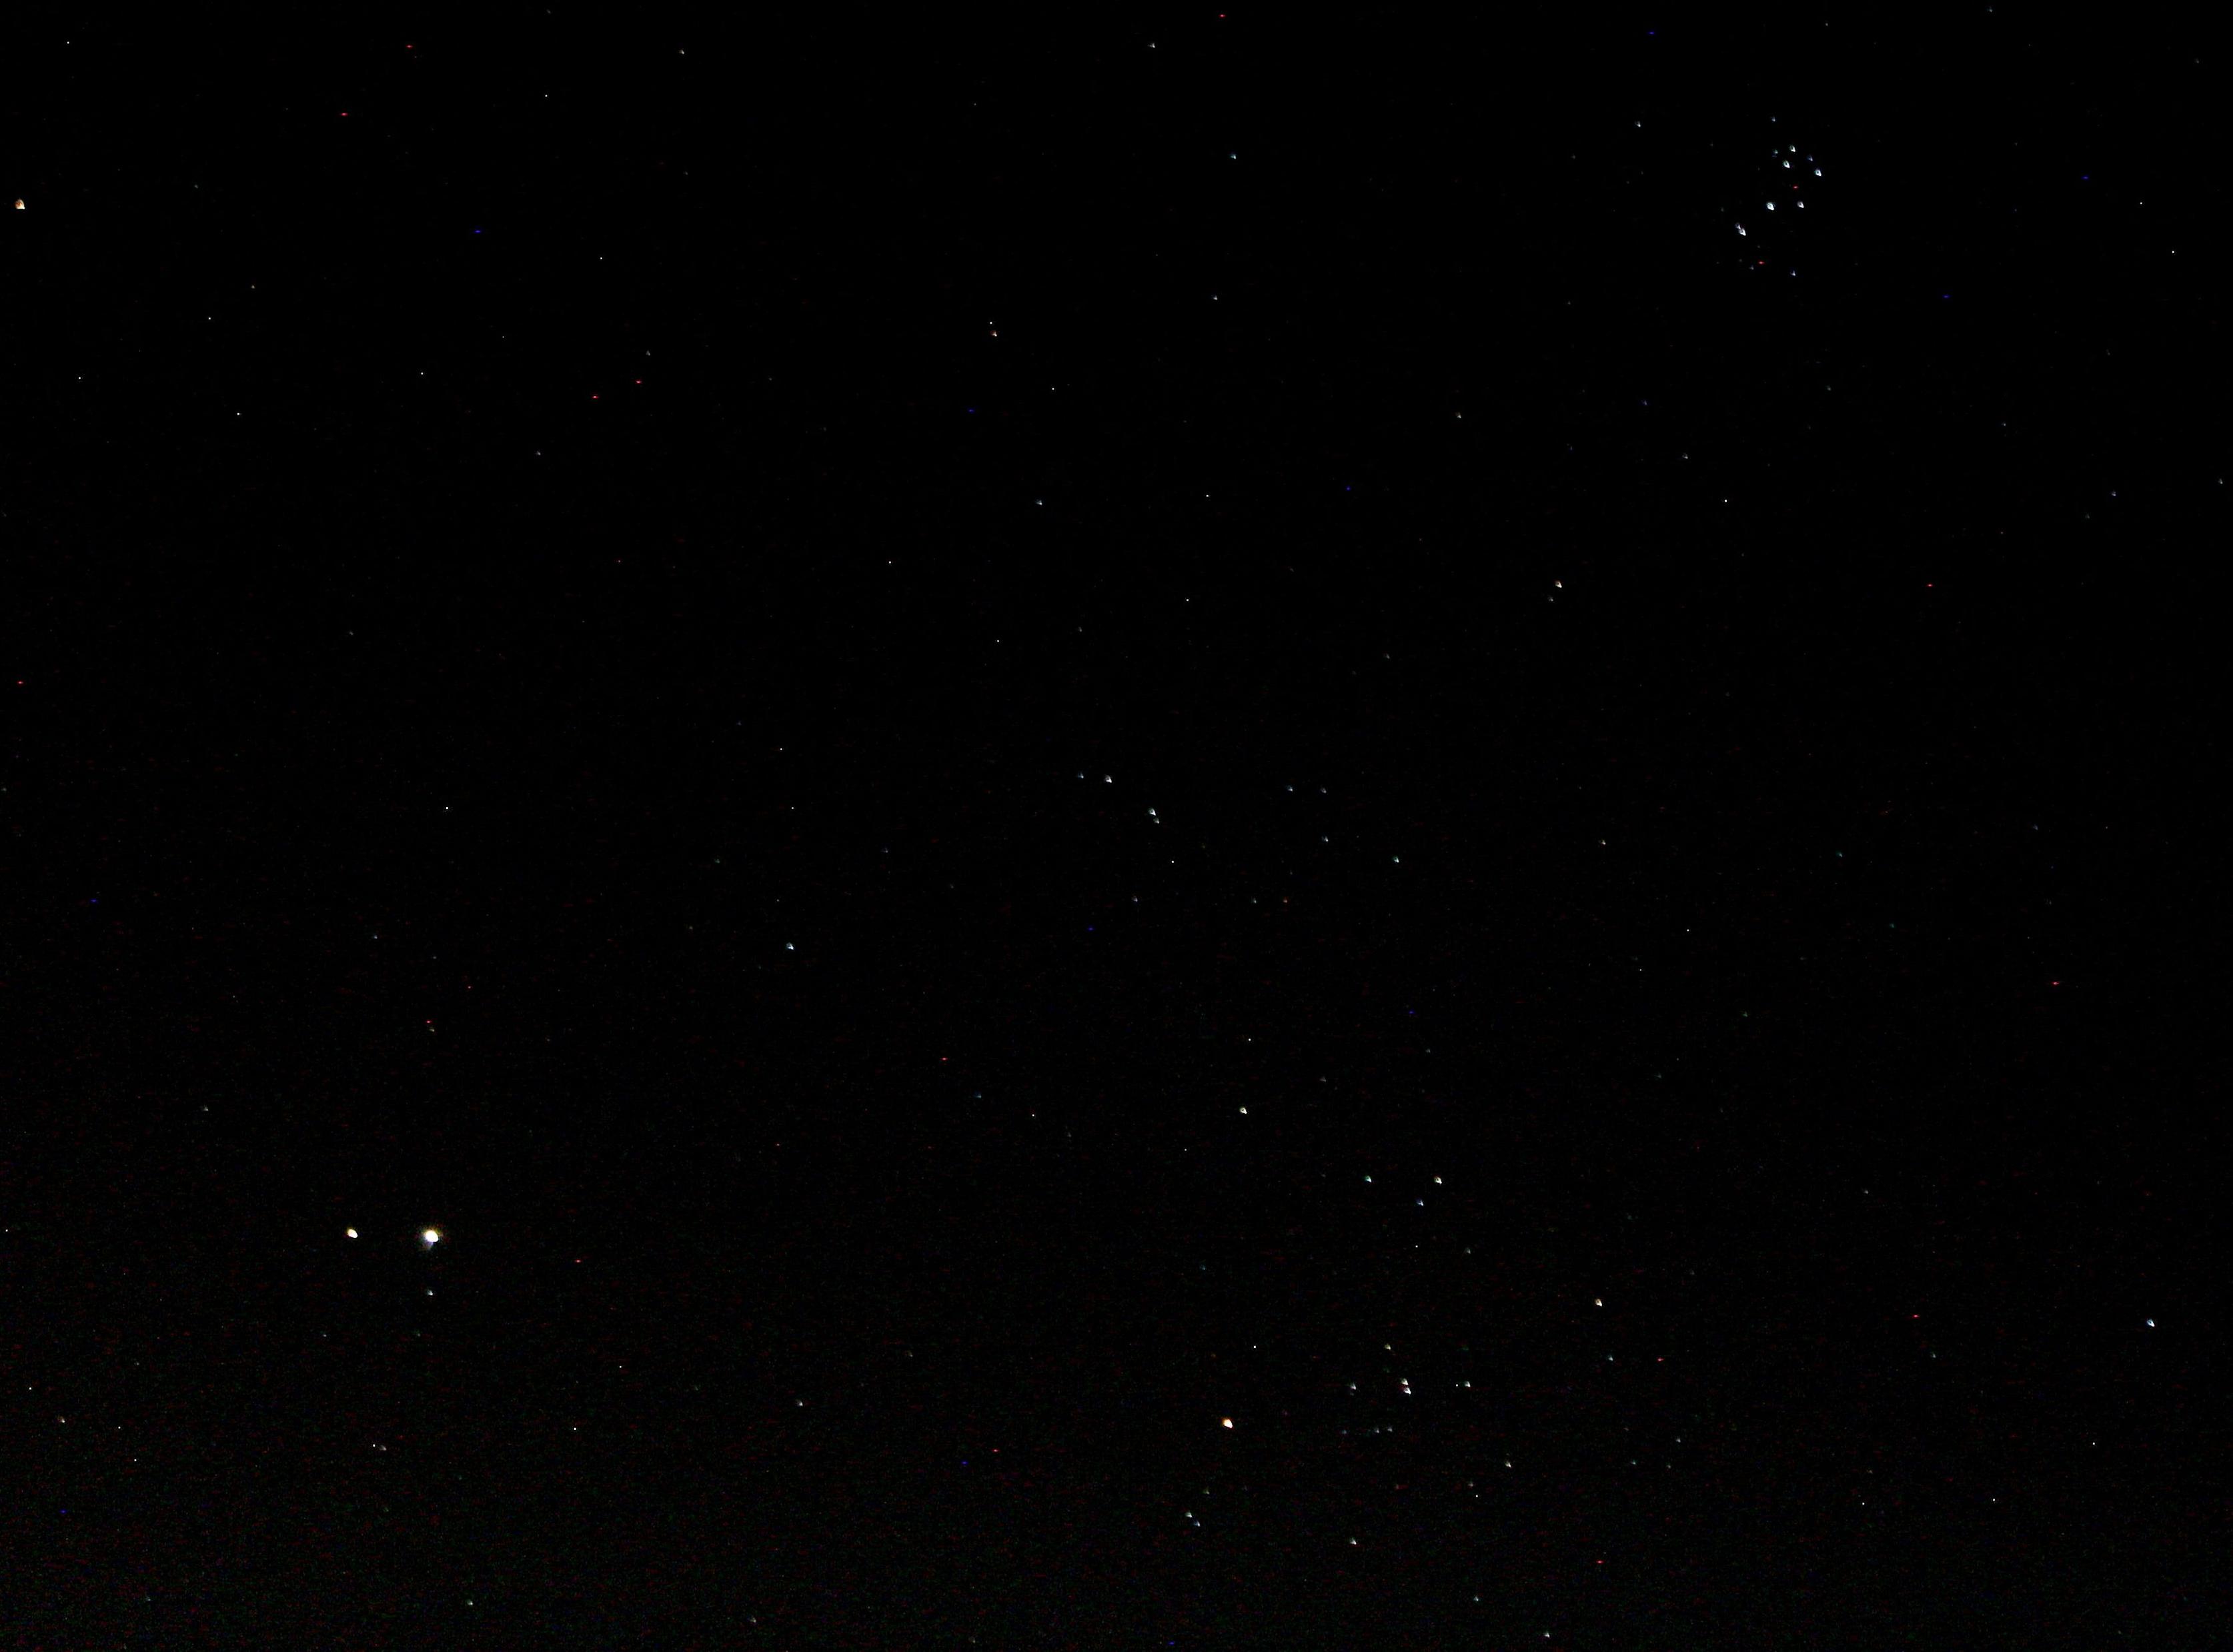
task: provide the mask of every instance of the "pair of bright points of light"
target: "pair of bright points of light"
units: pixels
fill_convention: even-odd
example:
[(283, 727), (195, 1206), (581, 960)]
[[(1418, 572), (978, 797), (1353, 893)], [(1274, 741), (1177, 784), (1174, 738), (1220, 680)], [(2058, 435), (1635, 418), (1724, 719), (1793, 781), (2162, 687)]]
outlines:
[[(433, 1227), (422, 1229), (419, 1236), (423, 1249), (431, 1250), (442, 1241), (443, 1236), (439, 1230)], [(359, 1230), (352, 1226), (345, 1229), (345, 1238), (354, 1240), (360, 1237)]]

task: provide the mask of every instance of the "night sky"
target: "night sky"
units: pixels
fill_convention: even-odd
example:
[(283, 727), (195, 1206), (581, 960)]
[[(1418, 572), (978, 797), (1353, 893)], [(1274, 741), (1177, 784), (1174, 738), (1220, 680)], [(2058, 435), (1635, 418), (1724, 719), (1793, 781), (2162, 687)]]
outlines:
[(0, 154), (0, 1646), (35, 1648), (1930, 1649), (2224, 1645), (2230, 1636), (2223, 784), (2225, 75), (2198, 32), (2134, 16), (1976, 5), (1894, 20), (1863, 6), (1716, 21), (1572, 7), (766, 22), (723, 29), (512, 7), (459, 32), (381, 16), (326, 32), (29, 29), (10, 41)]

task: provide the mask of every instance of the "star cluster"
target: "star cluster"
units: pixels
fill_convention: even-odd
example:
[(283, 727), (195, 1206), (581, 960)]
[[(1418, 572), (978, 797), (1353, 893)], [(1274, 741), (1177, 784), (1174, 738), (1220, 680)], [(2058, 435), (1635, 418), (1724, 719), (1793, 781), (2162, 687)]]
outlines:
[(2223, 457), (2196, 414), (2223, 303), (2205, 270), (2207, 54), (2109, 22), (2078, 34), (1982, 8), (1917, 42), (1859, 19), (1785, 18), (1762, 32), (1530, 17), (1463, 51), (1382, 20), (1337, 33), (1247, 12), (1026, 33), (934, 19), (892, 34), (532, 21), (214, 45), (192, 74), (114, 29), (27, 39), (0, 251), (15, 301), (3, 541), (14, 561), (0, 798), (14, 862), (0, 996), (11, 1023), (0, 1148), (0, 1384), (26, 1465), (10, 1502), (9, 1622), (40, 1645), (433, 1636), (453, 1645), (1675, 1646), (2204, 1644), (2223, 1604), (2210, 1545), (2222, 1132), (2194, 1040), (2214, 1012), (2206, 723)]

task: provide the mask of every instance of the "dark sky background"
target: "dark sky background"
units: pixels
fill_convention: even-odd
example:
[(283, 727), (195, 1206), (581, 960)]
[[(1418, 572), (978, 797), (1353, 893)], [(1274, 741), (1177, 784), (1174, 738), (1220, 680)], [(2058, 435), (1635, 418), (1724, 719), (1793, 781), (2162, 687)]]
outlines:
[(0, 1642), (29, 1647), (1720, 1648), (2214, 1645), (2228, 1603), (2222, 812), (2223, 74), (2183, 25), (1970, 5), (1916, 28), (1847, 8), (1732, 24), (1520, 5), (1483, 19), (1196, 10), (1113, 21), (670, 24), (513, 8), (463, 34), (380, 16), (319, 35), (35, 31), (14, 42), (1, 118), (0, 610)]

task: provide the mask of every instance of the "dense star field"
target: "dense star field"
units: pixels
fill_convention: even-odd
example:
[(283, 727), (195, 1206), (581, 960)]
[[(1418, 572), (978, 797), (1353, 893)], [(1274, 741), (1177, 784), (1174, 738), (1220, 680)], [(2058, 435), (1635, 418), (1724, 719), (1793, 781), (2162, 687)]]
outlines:
[(27, 1647), (2204, 1648), (2225, 1633), (2227, 1513), (2222, 784), (2223, 74), (2178, 26), (1972, 6), (1917, 30), (1861, 10), (1744, 26), (1522, 6), (1494, 28), (1211, 10), (1026, 29), (981, 19), (726, 29), (555, 15), (160, 42), (117, 24), (18, 38), (0, 149), (0, 1642)]

